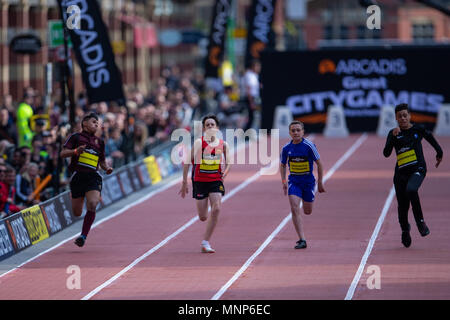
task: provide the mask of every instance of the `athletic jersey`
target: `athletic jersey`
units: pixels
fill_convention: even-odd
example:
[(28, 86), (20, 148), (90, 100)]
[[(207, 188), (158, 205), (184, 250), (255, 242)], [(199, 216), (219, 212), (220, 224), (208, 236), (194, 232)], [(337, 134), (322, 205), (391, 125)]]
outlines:
[(210, 147), (208, 143), (207, 143), (202, 136), (202, 156), (200, 164), (193, 162), (192, 177), (193, 181), (198, 182), (203, 182), (222, 181), (222, 171), (221, 164), (222, 156), (224, 149), (224, 142), (220, 138), (218, 146), (214, 147)]
[(72, 172), (84, 172), (97, 171), (98, 169), (99, 163), (105, 160), (105, 146), (104, 141), (100, 138), (94, 135), (92, 135), (84, 131), (80, 133), (75, 133), (70, 136), (65, 143), (64, 148), (70, 149), (74, 149), (85, 144), (86, 148), (79, 156), (75, 155), (71, 157), (71, 161), (68, 169)]
[(283, 147), (280, 158), (280, 162), (285, 165), (288, 164), (290, 173), (289, 176), (289, 182), (300, 183), (315, 183), (315, 178), (313, 174), (313, 163), (321, 158), (314, 143), (307, 139), (303, 138), (301, 142), (297, 144), (295, 144), (291, 141)]
[(391, 154), (394, 147), (397, 158), (395, 169), (395, 172), (410, 173), (419, 170), (426, 171), (426, 164), (422, 148), (422, 138), (425, 138), (433, 147), (437, 151), (437, 156), (442, 157), (443, 151), (433, 136), (431, 132), (427, 130), (421, 125), (413, 124), (413, 126), (406, 130), (401, 130), (397, 136), (393, 136), (393, 130), (390, 131), (387, 138), (385, 147), (383, 152), (385, 157), (389, 157)]

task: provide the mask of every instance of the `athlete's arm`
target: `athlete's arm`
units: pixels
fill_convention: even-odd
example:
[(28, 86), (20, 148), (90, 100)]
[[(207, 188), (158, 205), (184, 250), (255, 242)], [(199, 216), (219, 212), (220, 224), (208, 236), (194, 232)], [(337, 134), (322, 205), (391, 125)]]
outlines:
[(393, 131), (391, 130), (388, 135), (386, 141), (385, 148), (384, 146), (383, 154), (386, 158), (390, 156), (392, 152), (394, 146), (393, 135)]
[(423, 135), (425, 139), (425, 140), (429, 142), (431, 146), (435, 149), (436, 153), (436, 162), (435, 167), (437, 168), (442, 160), (443, 156), (443, 151), (441, 147), (430, 131), (426, 130), (425, 129)]
[(80, 154), (85, 150), (86, 146), (85, 144), (74, 149), (63, 148), (63, 149), (60, 153), (60, 157), (63, 158), (75, 156), (81, 155)]
[(285, 195), (287, 195), (287, 190), (286, 173), (286, 164), (280, 163), (280, 173), (282, 185), (283, 190)]
[[(183, 166), (183, 178), (181, 188), (179, 192), (179, 193), (183, 199), (188, 192), (188, 183), (187, 179), (190, 166), (190, 162), (186, 161)], [(190, 158), (191, 162), (196, 163), (194, 160), (196, 160), (195, 153), (198, 152), (199, 147), (201, 153), (201, 139), (197, 139), (194, 143), (194, 148), (190, 150), (191, 155)]]
[(319, 158), (318, 160), (315, 161), (317, 165), (318, 179), (318, 189), (319, 193), (325, 192), (325, 190), (323, 184), (323, 167), (321, 162)]
[(113, 168), (108, 166), (109, 165), (107, 165), (105, 160), (103, 160), (99, 162), (99, 166), (107, 173), (105, 174), (109, 174), (107, 175), (111, 174), (113, 172)]
[(228, 174), (231, 167), (229, 154), (229, 150), (228, 145), (225, 141), (223, 145), (224, 150), (225, 164), (225, 168), (222, 174), (222, 179), (226, 179), (225, 178)]

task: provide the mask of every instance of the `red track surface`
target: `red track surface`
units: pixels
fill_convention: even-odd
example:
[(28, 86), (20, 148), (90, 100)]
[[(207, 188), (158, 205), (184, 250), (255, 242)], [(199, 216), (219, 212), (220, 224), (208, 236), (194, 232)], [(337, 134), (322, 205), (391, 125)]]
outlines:
[[(381, 155), (385, 139), (369, 136), (350, 158), (344, 162), (325, 184), (326, 193), (317, 195), (313, 214), (304, 218), (308, 245), (307, 250), (294, 250), (296, 235), (290, 220), (243, 274), (222, 294), (221, 299), (344, 299), (360, 263), (392, 185), (394, 158), (386, 159)], [(210, 243), (218, 251), (214, 254), (200, 254), (200, 245), (206, 224), (198, 221), (93, 296), (92, 299), (211, 299), (259, 247), (289, 213), (288, 199), (282, 193), (279, 174), (260, 177), (223, 203), (218, 225)], [(196, 215), (195, 204), (193, 198), (181, 199), (178, 194), (178, 184), (93, 229), (85, 247), (80, 249), (70, 241), (20, 268), (0, 278), (0, 299), (81, 299), (111, 278), (183, 225)], [(432, 232), (427, 238), (420, 238), (414, 226), (411, 212), (413, 244), (408, 250), (401, 245), (395, 198), (392, 203), (355, 292), (353, 299), (450, 299), (450, 236), (448, 232), (450, 199), (448, 195), (450, 162), (444, 154), (444, 161), (439, 169), (434, 169), (434, 151), (424, 142), (425, 155), (428, 163), (428, 175), (420, 191), (425, 218)], [(327, 172), (360, 136), (354, 135), (347, 139), (327, 139), (319, 135), (315, 141)], [(224, 184), (228, 193), (260, 169), (255, 165), (234, 165)], [(65, 286), (69, 276), (66, 272), (69, 265), (78, 265), (81, 269), (81, 289), (70, 290)], [(371, 265), (378, 265), (381, 271), (381, 289), (368, 290), (366, 268)], [(450, 148), (450, 139), (438, 137), (445, 154)]]

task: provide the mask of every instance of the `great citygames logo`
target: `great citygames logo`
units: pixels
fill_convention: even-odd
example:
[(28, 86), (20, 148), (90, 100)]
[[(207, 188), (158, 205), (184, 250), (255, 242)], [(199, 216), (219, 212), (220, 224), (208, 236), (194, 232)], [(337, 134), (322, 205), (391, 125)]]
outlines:
[(335, 64), (332, 60), (328, 59), (324, 59), (320, 61), (319, 65), (318, 70), (320, 74), (331, 73), (335, 73), (336, 69), (336, 65)]

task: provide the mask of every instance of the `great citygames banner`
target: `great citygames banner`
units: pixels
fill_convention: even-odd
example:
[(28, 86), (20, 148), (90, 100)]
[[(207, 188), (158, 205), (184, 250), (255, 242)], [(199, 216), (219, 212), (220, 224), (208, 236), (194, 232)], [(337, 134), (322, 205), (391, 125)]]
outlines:
[(425, 124), (429, 129), (434, 128), (440, 104), (450, 102), (450, 91), (448, 87), (448, 75), (450, 71), (450, 46), (428, 48), (419, 48), (363, 49), (290, 52), (264, 52), (262, 56), (262, 128), (272, 129), (274, 112), (276, 106), (288, 106), (292, 112), (294, 119), (304, 122), (306, 131), (313, 132), (321, 132), (324, 128), (328, 105), (343, 105), (347, 124), (351, 132), (376, 131), (380, 109), (384, 105), (396, 105), (400, 103), (408, 103), (412, 112), (412, 121)]
[(73, 24), (74, 18), (67, 13), (67, 9), (71, 6), (77, 6), (81, 13), (81, 18), (79, 28), (75, 25), (68, 29), (78, 63), (82, 72), (82, 76), (87, 92), (89, 103), (105, 101), (118, 101), (125, 102), (122, 84), (121, 75), (115, 62), (112, 48), (107, 30), (102, 18), (99, 5), (97, 1), (83, 0), (58, 0), (66, 23), (71, 16), (69, 23)]

